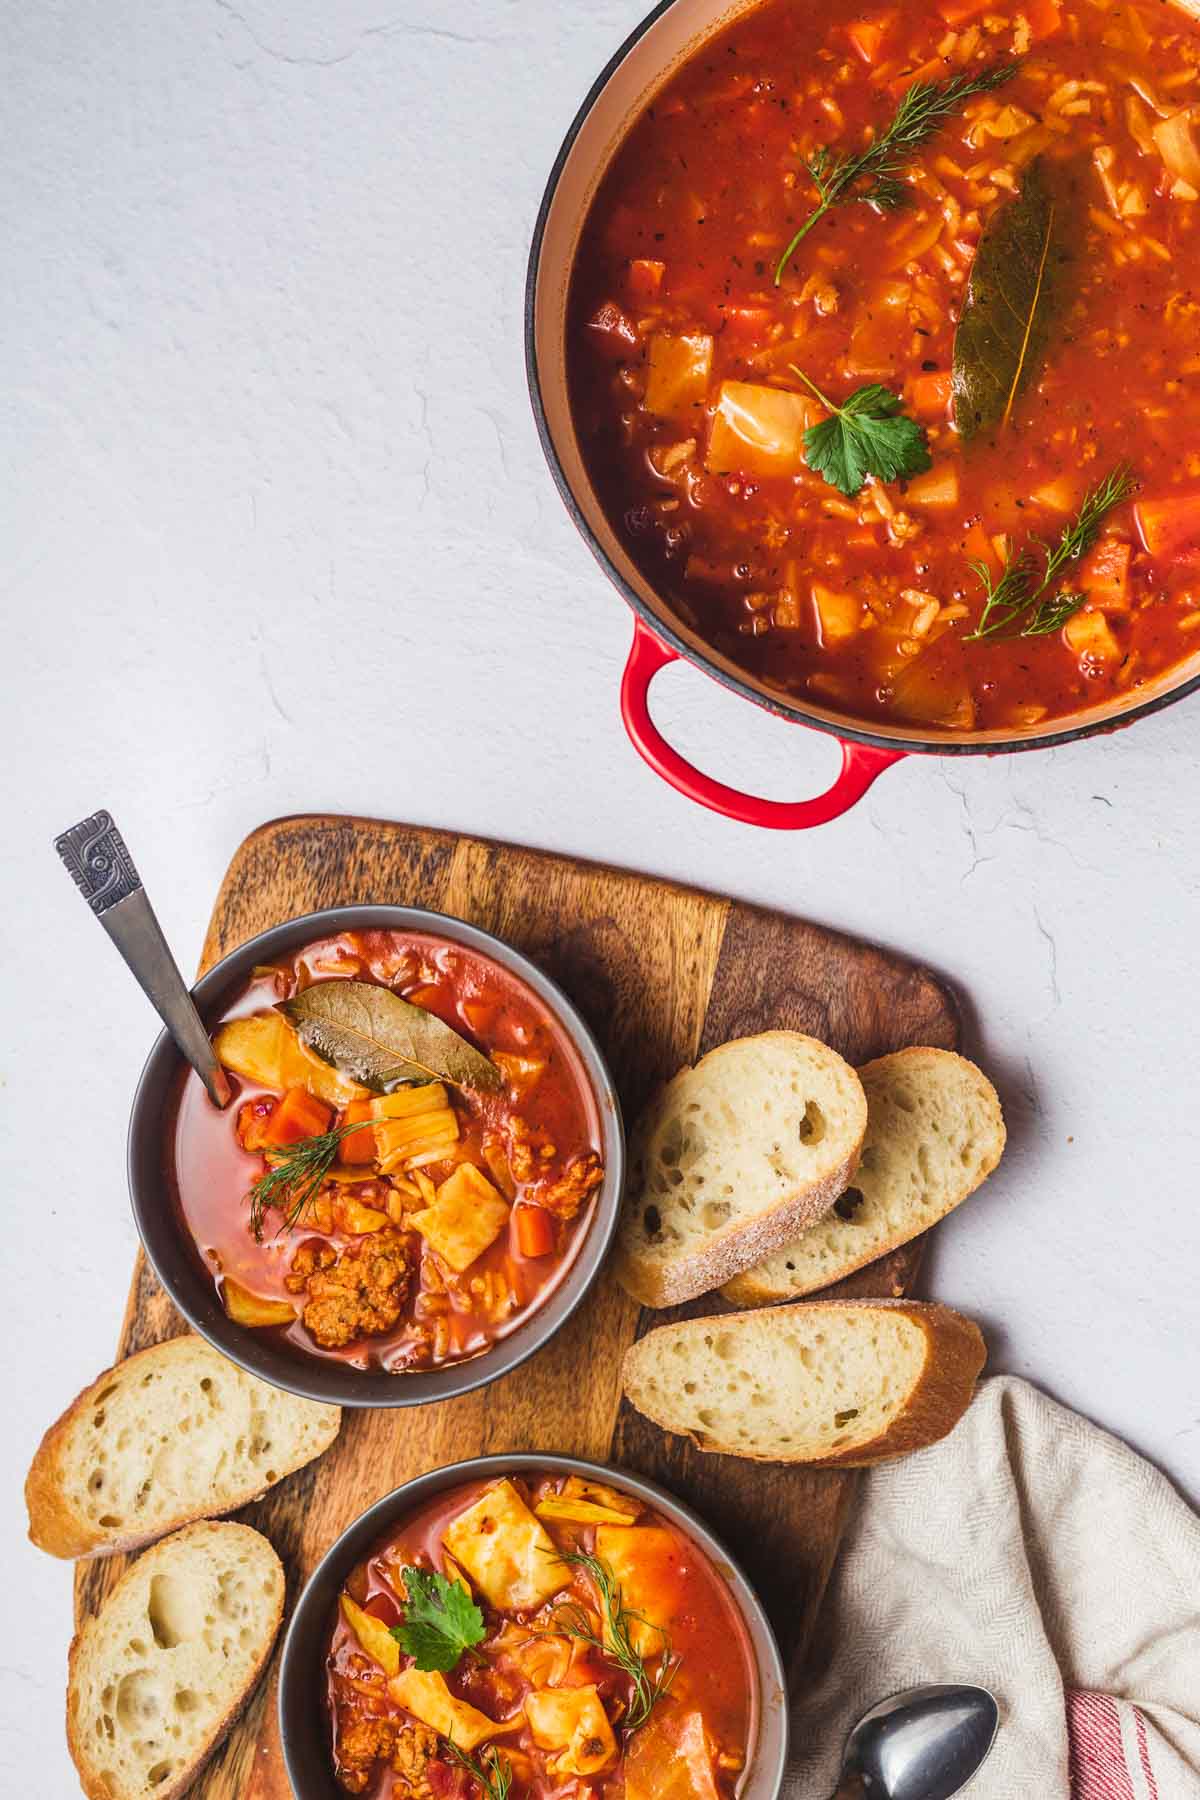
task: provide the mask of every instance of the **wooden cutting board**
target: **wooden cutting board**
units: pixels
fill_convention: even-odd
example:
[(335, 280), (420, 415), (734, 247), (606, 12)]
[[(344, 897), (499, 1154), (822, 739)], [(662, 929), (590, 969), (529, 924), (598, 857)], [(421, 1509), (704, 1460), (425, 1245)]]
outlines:
[[(311, 816), (272, 821), (238, 849), (217, 896), (200, 972), (264, 928), (327, 905), (369, 902), (418, 904), (465, 918), (496, 933), (532, 957), (564, 988), (593, 1028), (609, 1058), (629, 1123), (657, 1083), (722, 1040), (775, 1027), (803, 1030), (833, 1045), (854, 1064), (913, 1043), (955, 1048), (959, 1017), (952, 997), (928, 972), (891, 954), (782, 914), (609, 867), (430, 829), (347, 817)], [(288, 1567), (289, 1604), (329, 1543), (369, 1503), (418, 1472), (473, 1455), (511, 1450), (559, 1451), (614, 1463), (656, 1479), (699, 1511), (742, 1561), (763, 1598), (796, 1674), (849, 1511), (854, 1474), (757, 1465), (705, 1454), (658, 1431), (620, 1399), (621, 1354), (640, 1329), (669, 1315), (640, 1313), (609, 1276), (603, 1274), (587, 1303), (539, 1356), (500, 1382), (447, 1403), (403, 1410), (349, 1411), (332, 1451), (241, 1515), (269, 1536)], [(193, 1791), (204, 1800), (290, 1800), (276, 1733), (273, 1682), (265, 1685)], [(120, 1356), (177, 1333), (183, 1324), (139, 1257), (121, 1336)], [(907, 1290), (920, 1260), (916, 1243), (844, 1282), (846, 1293), (890, 1296)], [(114, 1558), (80, 1566), (76, 1583), (76, 1617), (94, 1612), (126, 1564)], [(722, 1310), (716, 1300), (694, 1303), (691, 1312)]]

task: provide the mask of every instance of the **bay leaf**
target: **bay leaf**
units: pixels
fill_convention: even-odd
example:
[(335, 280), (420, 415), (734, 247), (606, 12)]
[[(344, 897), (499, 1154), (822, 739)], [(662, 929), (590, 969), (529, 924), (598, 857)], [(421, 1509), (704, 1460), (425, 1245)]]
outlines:
[(436, 1015), (379, 985), (349, 980), (318, 981), (277, 1006), (309, 1049), (375, 1093), (388, 1093), (401, 1086), (442, 1081), (461, 1087), (495, 1091), (503, 1083), (499, 1068)]
[(954, 341), (952, 376), (956, 427), (965, 443), (986, 431), (1009, 425), (1019, 397), (1039, 370), (1051, 345), (1055, 325), (1069, 305), (1071, 294), (1070, 267), (1076, 258), (1079, 220), (1086, 217), (1086, 166), (1078, 159), (1056, 162), (1043, 156), (1034, 159), (1025, 170), (1019, 192), (990, 216), (977, 249)]

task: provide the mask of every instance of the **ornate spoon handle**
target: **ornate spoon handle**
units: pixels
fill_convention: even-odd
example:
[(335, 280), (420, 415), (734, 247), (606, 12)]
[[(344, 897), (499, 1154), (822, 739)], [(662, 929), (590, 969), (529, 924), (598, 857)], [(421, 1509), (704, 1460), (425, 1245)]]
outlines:
[(232, 1091), (179, 969), (171, 953), (128, 850), (108, 811), (101, 811), (71, 826), (55, 840), (55, 847), (85, 899), (157, 1011), (178, 1048), (200, 1078), (214, 1104), (223, 1109), (229, 1102)]

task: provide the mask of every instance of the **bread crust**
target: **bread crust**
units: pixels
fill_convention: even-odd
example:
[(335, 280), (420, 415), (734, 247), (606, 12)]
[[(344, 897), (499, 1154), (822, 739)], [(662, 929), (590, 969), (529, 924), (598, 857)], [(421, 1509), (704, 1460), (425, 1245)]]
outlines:
[[(124, 1530), (109, 1532), (93, 1524), (72, 1505), (69, 1495), (68, 1465), (73, 1428), (82, 1413), (93, 1405), (113, 1375), (200, 1349), (207, 1355), (210, 1347), (196, 1334), (188, 1332), (151, 1346), (106, 1369), (86, 1387), (45, 1432), (32, 1461), (25, 1484), (29, 1539), (40, 1549), (63, 1559), (85, 1560), (137, 1550), (192, 1522), (236, 1511), (266, 1493), (275, 1483), (249, 1482), (215, 1505), (189, 1510), (144, 1531)], [(327, 1430), (310, 1455), (282, 1470), (280, 1481), (323, 1453), (337, 1437), (341, 1423), (341, 1408), (330, 1406)]]
[[(618, 1234), (613, 1254), (613, 1270), (626, 1291), (641, 1304), (655, 1310), (681, 1304), (718, 1287), (761, 1262), (827, 1214), (857, 1171), (867, 1117), (866, 1104), (863, 1096), (859, 1132), (841, 1162), (822, 1179), (805, 1184), (798, 1192), (778, 1200), (749, 1220), (733, 1222), (714, 1231), (693, 1250), (677, 1252), (669, 1266), (640, 1258), (630, 1251), (624, 1233)], [(638, 1126), (639, 1135), (673, 1083), (746, 1042), (768, 1042), (774, 1039), (793, 1040), (806, 1034), (771, 1031), (717, 1045), (695, 1064), (685, 1066), (656, 1092)], [(841, 1063), (837, 1053), (814, 1039), (805, 1039)], [(631, 1188), (625, 1205), (636, 1210), (637, 1197)], [(636, 1165), (636, 1150), (630, 1161)]]
[(683, 1303), (719, 1287), (787, 1245), (803, 1230), (822, 1219), (852, 1180), (858, 1166), (862, 1140), (828, 1177), (762, 1212), (754, 1219), (725, 1227), (693, 1251), (681, 1256), (672, 1268), (639, 1264), (619, 1243), (614, 1255), (614, 1271), (627, 1292), (643, 1305), (656, 1310)]
[(227, 1521), (203, 1521), (190, 1525), (155, 1544), (124, 1573), (97, 1614), (84, 1621), (72, 1639), (68, 1654), (68, 1678), (66, 1700), (66, 1735), (68, 1749), (88, 1800), (114, 1800), (113, 1789), (95, 1768), (81, 1739), (78, 1721), (77, 1671), (89, 1634), (148, 1559), (160, 1560), (183, 1540), (210, 1534), (240, 1533), (267, 1549), (280, 1577), (270, 1628), (262, 1649), (240, 1693), (222, 1715), (205, 1750), (170, 1783), (154, 1788), (155, 1800), (180, 1800), (223, 1742), (246, 1707), (269, 1662), (282, 1620), (286, 1579), (282, 1563), (269, 1540), (249, 1526)]
[[(861, 1256), (844, 1261), (818, 1285), (781, 1287), (765, 1280), (757, 1264), (721, 1285), (722, 1296), (737, 1307), (755, 1307), (799, 1299), (808, 1293), (817, 1293), (886, 1255), (945, 1218), (975, 1192), (997, 1167), (1006, 1145), (1006, 1129), (995, 1089), (974, 1063), (956, 1053), (928, 1047), (908, 1047), (864, 1064), (857, 1070), (864, 1083), (874, 1072), (901, 1064), (928, 1066), (930, 1056), (943, 1066), (950, 1060), (969, 1073), (979, 1102), (987, 1111), (994, 1111), (993, 1138), (986, 1164), (957, 1197), (915, 1231), (896, 1233)], [(810, 1221), (806, 1229), (821, 1220)]]
[[(623, 1388), (631, 1404), (667, 1432), (687, 1437), (700, 1451), (764, 1462), (803, 1464), (809, 1467), (866, 1467), (913, 1453), (947, 1436), (966, 1410), (988, 1354), (980, 1328), (965, 1316), (942, 1304), (901, 1299), (804, 1301), (767, 1312), (753, 1311), (679, 1322), (654, 1329), (630, 1347), (623, 1362)], [(639, 1371), (658, 1340), (673, 1334), (699, 1332), (717, 1323), (724, 1332), (752, 1319), (760, 1328), (765, 1319), (782, 1319), (799, 1311), (840, 1313), (850, 1310), (885, 1309), (903, 1314), (920, 1328), (925, 1338), (925, 1358), (920, 1374), (898, 1412), (875, 1438), (823, 1457), (787, 1456), (757, 1452), (705, 1438), (688, 1429), (681, 1430), (645, 1403), (645, 1393), (639, 1386)]]

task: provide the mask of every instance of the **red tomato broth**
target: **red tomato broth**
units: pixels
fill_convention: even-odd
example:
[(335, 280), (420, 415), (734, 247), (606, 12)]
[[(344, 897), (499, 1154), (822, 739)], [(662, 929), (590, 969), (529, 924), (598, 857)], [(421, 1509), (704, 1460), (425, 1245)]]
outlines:
[[(261, 1012), (317, 981), (343, 978), (378, 982), (424, 1006), (485, 1052), (536, 1058), (546, 1065), (529, 1094), (454, 1090), (451, 1098), (461, 1133), (452, 1158), (428, 1168), (435, 1182), (463, 1159), (484, 1166), (483, 1143), (516, 1114), (556, 1147), (555, 1159), (534, 1171), (541, 1180), (583, 1153), (600, 1154), (602, 1143), (597, 1105), (582, 1064), (562, 1026), (531, 990), (492, 960), (456, 944), (418, 933), (368, 930), (320, 940), (251, 981), (220, 1022)], [(170, 1128), (171, 1172), (184, 1224), (219, 1289), (228, 1277), (265, 1299), (296, 1302), (284, 1283), (299, 1245), (325, 1241), (339, 1252), (365, 1240), (346, 1230), (319, 1231), (310, 1221), (282, 1231), (279, 1213), (269, 1213), (260, 1242), (251, 1231), (248, 1192), (266, 1166), (261, 1157), (242, 1148), (237, 1131), (243, 1105), (271, 1091), (235, 1075), (236, 1100), (222, 1113), (213, 1107), (194, 1073), (184, 1077)], [(574, 1218), (554, 1221), (554, 1251), (534, 1258), (522, 1255), (516, 1221), (522, 1200), (537, 1200), (534, 1185), (515, 1181), (516, 1199), (505, 1230), (466, 1270), (467, 1281), (493, 1276), (509, 1282), (518, 1302), (503, 1319), (486, 1318), (477, 1306), (455, 1304), (444, 1315), (451, 1340), (446, 1355), (424, 1354), (431, 1291), (440, 1290), (439, 1259), (414, 1233), (421, 1273), (395, 1330), (332, 1349), (319, 1346), (301, 1321), (271, 1330), (301, 1353), (396, 1370), (426, 1368), (475, 1356), (523, 1324), (565, 1276), (595, 1213), (595, 1192), (588, 1195)], [(364, 1166), (359, 1185), (342, 1190), (371, 1196), (381, 1179)]]
[[(870, 722), (925, 724), (950, 732), (1030, 728), (1144, 689), (1200, 649), (1200, 358), (1194, 351), (1199, 200), (1170, 176), (1148, 132), (1166, 115), (1200, 101), (1200, 24), (1176, 6), (1074, 4), (1016, 9), (923, 1), (903, 8), (765, 0), (687, 60), (633, 125), (606, 172), (580, 236), (568, 308), (568, 361), (573, 414), (586, 466), (614, 531), (645, 577), (702, 639), (773, 690)], [(964, 447), (955, 432), (948, 395), (955, 325), (974, 251), (986, 221), (1011, 197), (1032, 154), (1081, 160), (1073, 296), (1009, 425)], [(909, 483), (869, 484), (850, 501), (796, 459), (789, 473), (765, 473), (754, 453), (711, 467), (720, 384), (734, 380), (805, 398), (810, 423), (824, 416), (789, 365), (797, 365), (835, 402), (869, 381), (887, 384), (926, 427), (934, 468)], [(1086, 609), (1052, 637), (963, 641), (979, 620), (983, 593), (968, 560), (981, 557), (999, 574), (998, 539), (1054, 541), (1091, 487), (1128, 458), (1142, 495), (1108, 516), (1097, 555), (1114, 539), (1131, 550), (1119, 587), (1099, 573)], [(912, 78), (941, 79), (1009, 59), (1028, 34), (1032, 39), (1011, 82), (972, 101), (905, 165), (909, 204), (891, 214), (853, 203), (832, 208), (799, 246), (778, 289), (772, 283), (779, 254), (817, 201), (802, 160), (821, 145), (855, 152), (887, 121)], [(656, 339), (711, 337), (711, 367), (669, 417), (646, 406)], [(984, 135), (994, 120), (1015, 137)]]
[[(753, 1653), (745, 1623), (719, 1572), (689, 1535), (651, 1509), (643, 1509), (636, 1523), (660, 1528), (671, 1537), (677, 1558), (663, 1581), (660, 1569), (654, 1595), (666, 1603), (654, 1620), (667, 1626), (671, 1652), (681, 1660), (667, 1697), (659, 1706), (701, 1711), (709, 1739), (742, 1760), (740, 1770), (713, 1768), (720, 1800), (733, 1800), (742, 1786), (756, 1739), (759, 1701)], [(365, 1609), (390, 1627), (403, 1619), (403, 1603), (393, 1579), (397, 1566), (415, 1564), (447, 1573), (442, 1539), (448, 1524), (494, 1485), (477, 1481), (444, 1493), (386, 1535), (348, 1577), (344, 1590)], [(479, 1647), (483, 1665), (469, 1658), (445, 1678), (452, 1693), (499, 1721), (516, 1715), (534, 1684), (507, 1653), (490, 1644), (509, 1617), (550, 1629), (555, 1601), (535, 1614), (508, 1615), (494, 1610), (472, 1590), (484, 1613), (487, 1635)], [(362, 1717), (408, 1718), (382, 1687), (375, 1698), (352, 1684), (371, 1664), (340, 1610), (333, 1628), (326, 1668), (326, 1702), (334, 1751), (347, 1725)], [(513, 1782), (513, 1800), (570, 1792), (574, 1800), (625, 1800), (624, 1758), (611, 1771), (588, 1780), (543, 1772), (535, 1782)], [(596, 1651), (584, 1646), (563, 1685), (597, 1684), (607, 1708), (618, 1715), (630, 1692), (629, 1678)], [(595, 1551), (595, 1529), (556, 1522), (548, 1528), (559, 1548)], [(388, 1800), (408, 1793), (382, 1760), (367, 1791), (371, 1800)], [(563, 1488), (564, 1478), (532, 1477), (517, 1482), (531, 1504)], [(499, 1748), (511, 1746), (544, 1763), (548, 1753), (537, 1750), (527, 1728), (495, 1739)], [(595, 1606), (595, 1597), (585, 1575), (578, 1571), (558, 1599)], [(451, 1787), (457, 1782), (460, 1800), (480, 1800), (474, 1784), (448, 1763)]]

